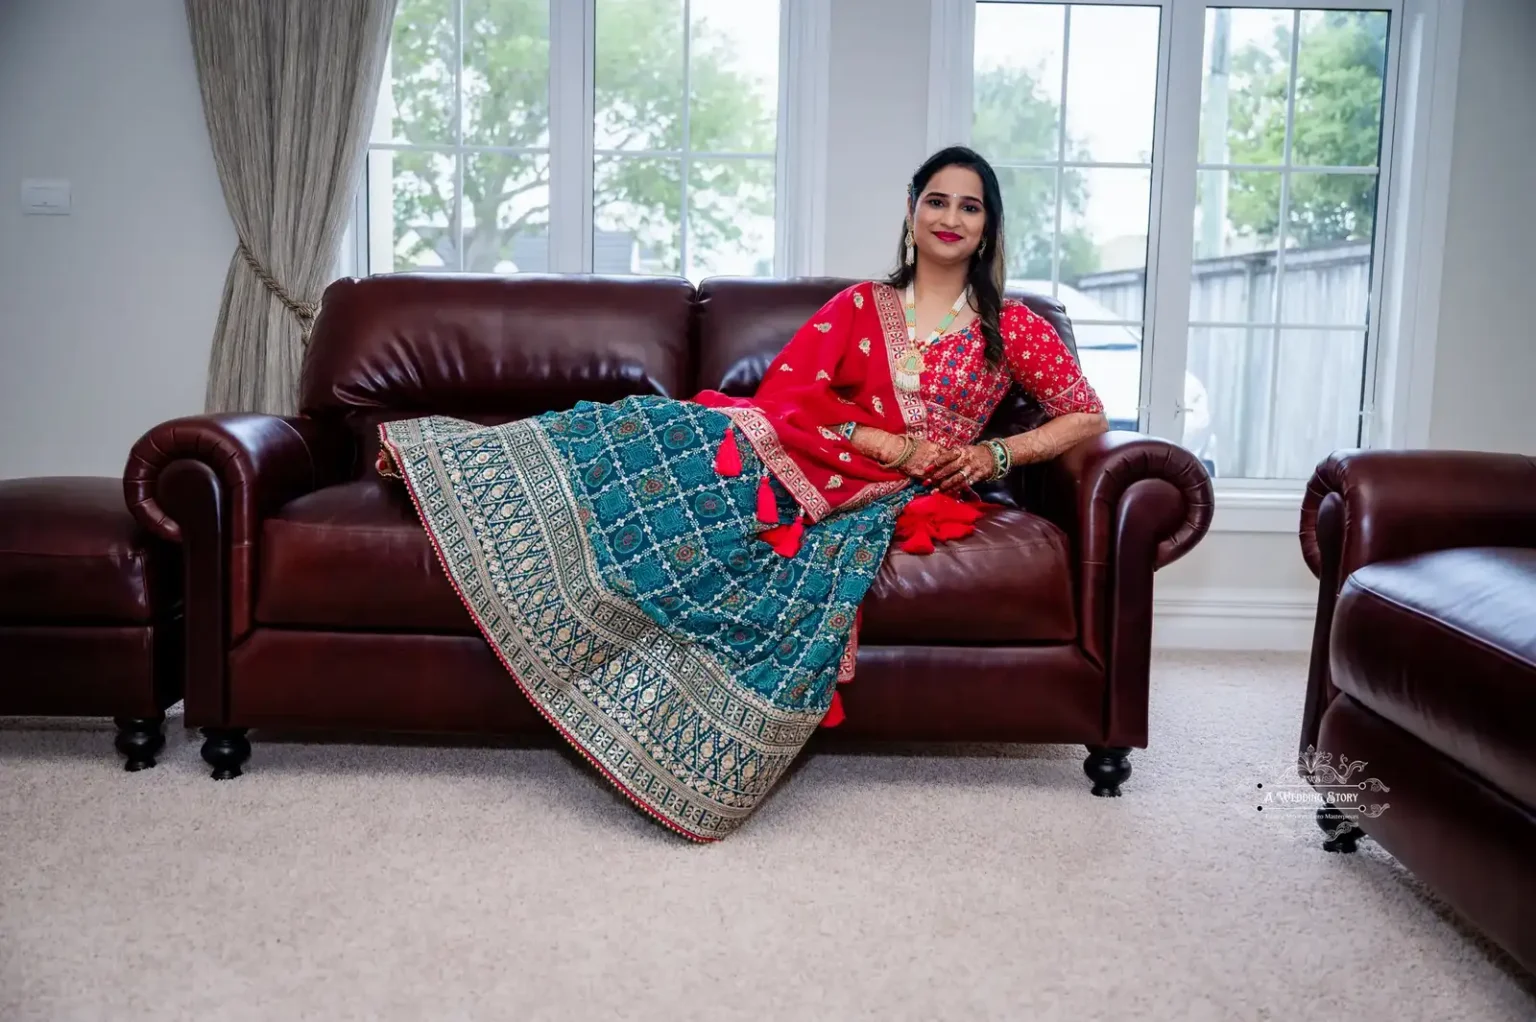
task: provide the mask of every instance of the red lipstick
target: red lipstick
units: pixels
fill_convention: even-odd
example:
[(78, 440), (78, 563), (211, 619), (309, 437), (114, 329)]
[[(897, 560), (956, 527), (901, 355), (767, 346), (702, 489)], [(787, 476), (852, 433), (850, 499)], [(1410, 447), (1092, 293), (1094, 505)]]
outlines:
[(950, 232), (941, 231), (935, 232), (935, 236), (940, 240), (947, 243), (952, 243), (961, 240), (961, 235)]

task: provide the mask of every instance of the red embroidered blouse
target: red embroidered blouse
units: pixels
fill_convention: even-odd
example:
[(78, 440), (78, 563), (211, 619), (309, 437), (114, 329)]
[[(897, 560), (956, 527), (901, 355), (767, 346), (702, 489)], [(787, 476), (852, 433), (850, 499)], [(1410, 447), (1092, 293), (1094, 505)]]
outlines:
[(1005, 357), (1003, 365), (988, 366), (979, 320), (940, 338), (924, 351), (925, 370), (921, 376), (921, 392), (927, 406), (927, 439), (950, 448), (973, 443), (1012, 383), (1016, 383), (1054, 417), (1070, 413), (1101, 413), (1104, 407), (1073, 356), (1048, 322), (1016, 300), (1006, 299), (1000, 321)]

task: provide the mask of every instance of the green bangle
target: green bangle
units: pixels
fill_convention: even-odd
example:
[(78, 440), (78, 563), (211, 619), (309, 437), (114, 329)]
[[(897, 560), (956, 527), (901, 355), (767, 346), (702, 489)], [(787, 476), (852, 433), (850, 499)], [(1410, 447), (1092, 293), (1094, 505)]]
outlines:
[(992, 479), (1000, 479), (1005, 476), (1011, 467), (1011, 454), (1003, 442), (996, 439), (985, 441), (985, 446), (989, 449), (993, 457), (995, 469)]

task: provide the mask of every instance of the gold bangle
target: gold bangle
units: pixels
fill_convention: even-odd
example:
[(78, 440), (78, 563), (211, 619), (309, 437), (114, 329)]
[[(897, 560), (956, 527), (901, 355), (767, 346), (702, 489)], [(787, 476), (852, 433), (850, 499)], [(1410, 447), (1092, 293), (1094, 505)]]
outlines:
[(901, 468), (909, 460), (916, 449), (917, 444), (915, 439), (910, 435), (903, 435), (903, 450), (897, 458), (889, 462), (881, 462), (881, 467), (888, 470)]

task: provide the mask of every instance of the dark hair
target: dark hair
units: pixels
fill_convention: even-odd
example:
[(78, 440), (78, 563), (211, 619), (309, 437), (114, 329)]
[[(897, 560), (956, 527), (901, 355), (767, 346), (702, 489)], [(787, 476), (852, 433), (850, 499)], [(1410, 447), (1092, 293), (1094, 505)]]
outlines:
[[(937, 152), (921, 165), (911, 179), (908, 195), (908, 214), (915, 222), (917, 201), (933, 176), (946, 167), (957, 166), (973, 170), (981, 179), (983, 192), (982, 197), (986, 217), (982, 241), (971, 257), (967, 277), (985, 343), (985, 354), (989, 363), (1000, 364), (1004, 356), (1004, 347), (1000, 329), (1000, 321), (1006, 264), (1004, 249), (1004, 212), (999, 184), (994, 170), (984, 158), (968, 147), (952, 146)], [(897, 270), (886, 280), (891, 286), (903, 289), (911, 283), (915, 275), (915, 263), (909, 266), (905, 261), (907, 223), (903, 222), (898, 247)]]

